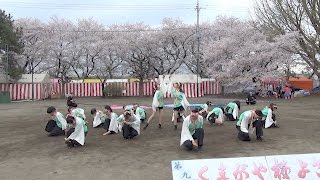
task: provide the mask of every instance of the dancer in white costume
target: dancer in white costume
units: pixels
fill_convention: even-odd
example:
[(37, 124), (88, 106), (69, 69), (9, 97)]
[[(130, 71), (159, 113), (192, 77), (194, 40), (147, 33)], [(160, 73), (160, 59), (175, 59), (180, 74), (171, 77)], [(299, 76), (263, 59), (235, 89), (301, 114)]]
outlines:
[(203, 117), (199, 115), (199, 111), (198, 109), (194, 109), (189, 116), (186, 117), (183, 123), (181, 134), (180, 146), (184, 145), (183, 146), (188, 150), (192, 150), (194, 147), (198, 147), (198, 150), (201, 150), (201, 148), (203, 145), (204, 134), (203, 125)]
[[(174, 129), (177, 130), (177, 124), (178, 118), (180, 115), (181, 112), (183, 114), (185, 110), (189, 109), (190, 104), (189, 103), (186, 98), (186, 97), (181, 88), (181, 83), (174, 83), (173, 87), (175, 88), (172, 91), (171, 89), (171, 94), (174, 99), (174, 103), (173, 114), (172, 120), (174, 123)], [(184, 119), (184, 115), (182, 115), (182, 119), (183, 117)]]
[(140, 134), (140, 121), (138, 117), (131, 111), (127, 110), (125, 110), (123, 114), (118, 117), (117, 120), (119, 124), (119, 129), (121, 129), (123, 133), (123, 138), (128, 139), (132, 139)]
[(272, 103), (269, 106), (265, 107), (262, 111), (262, 120), (265, 128), (274, 127), (279, 127), (277, 121), (276, 122), (276, 117), (274, 113), (274, 112), (277, 108), (276, 104)]
[(249, 110), (244, 112), (240, 115), (239, 119), (236, 124), (236, 127), (238, 131), (238, 138), (242, 141), (250, 141), (250, 134), (252, 134), (255, 128), (256, 132), (256, 136), (258, 141), (262, 141), (263, 140), (261, 136), (263, 136), (262, 123), (262, 122), (260, 119), (262, 115), (262, 112), (259, 110)]
[(143, 123), (144, 123), (146, 117), (146, 113), (144, 109), (141, 107), (140, 107), (138, 103), (134, 103), (133, 106), (133, 110), (136, 116), (139, 117), (139, 118), (142, 124)]
[(151, 121), (155, 115), (158, 110), (159, 113), (159, 120), (158, 127), (160, 128), (162, 127), (163, 119), (163, 109), (164, 105), (163, 100), (164, 96), (164, 92), (161, 90), (160, 85), (156, 84), (154, 88), (155, 89), (155, 93), (153, 98), (152, 107), (153, 112), (152, 113), (143, 129), (145, 130), (149, 125)]
[(200, 114), (204, 119), (207, 117), (209, 110), (208, 112), (209, 105), (210, 107), (212, 102), (208, 101), (207, 100), (205, 104), (201, 104), (200, 107), (199, 115)]
[(66, 120), (63, 115), (59, 112), (57, 112), (56, 108), (52, 106), (47, 109), (47, 113), (51, 115), (53, 117), (48, 122), (45, 129), (48, 133), (49, 132), (48, 136), (55, 136), (64, 135), (65, 133), (66, 127), (67, 129), (67, 124)]
[(84, 121), (83, 126), (84, 124), (84, 128), (85, 134), (86, 136), (88, 132), (88, 128), (85, 114), (84, 109), (77, 107), (79, 106), (75, 103), (72, 103), (70, 107), (69, 106), (70, 114), (74, 117), (78, 117)]
[(81, 118), (72, 116), (73, 115), (69, 115), (68, 114), (67, 119), (68, 124), (72, 124), (75, 128), (74, 132), (67, 138), (65, 138), (65, 142), (70, 148), (74, 147), (83, 146), (85, 143), (85, 137), (84, 126), (84, 122)]
[(224, 115), (223, 108), (221, 107), (216, 107), (212, 109), (208, 114), (206, 118), (209, 122), (213, 124), (214, 123), (220, 125), (222, 125), (224, 120)]
[(113, 112), (112, 108), (108, 105), (106, 105), (105, 108), (105, 112), (107, 116), (107, 118), (105, 122), (104, 127), (107, 131), (107, 132), (102, 135), (106, 135), (118, 133), (119, 129), (118, 129), (119, 127), (118, 122), (117, 120), (118, 116), (117, 114)]
[(91, 110), (91, 114), (94, 116), (93, 121), (93, 126), (94, 128), (103, 127), (105, 120), (106, 117), (105, 116), (102, 111), (95, 109), (97, 108), (92, 108)]
[(240, 101), (235, 101), (228, 103), (225, 109), (225, 114), (228, 120), (230, 121), (234, 121), (238, 120), (240, 107)]

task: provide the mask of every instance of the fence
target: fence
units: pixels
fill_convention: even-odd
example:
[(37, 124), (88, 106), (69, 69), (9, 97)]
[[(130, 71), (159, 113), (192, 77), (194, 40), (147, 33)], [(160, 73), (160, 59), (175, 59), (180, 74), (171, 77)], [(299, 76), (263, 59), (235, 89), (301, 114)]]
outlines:
[[(45, 84), (36, 83), (34, 86), (34, 99), (43, 99), (47, 98), (51, 94), (62, 94), (62, 88), (64, 88), (65, 94), (73, 94), (74, 97), (94, 97), (103, 95), (102, 87), (102, 83), (69, 83), (62, 85), (61, 83)], [(32, 84), (0, 84), (0, 91), (9, 91), (11, 100), (25, 100), (32, 99)], [(210, 81), (206, 81), (199, 84), (199, 97), (206, 95), (221, 94), (221, 84), (218, 82)], [(139, 82), (120, 82), (118, 83), (108, 83), (104, 86), (107, 86), (113, 84), (120, 86), (123, 91), (123, 96), (139, 96)], [(182, 83), (182, 89), (187, 97), (197, 97), (197, 83)], [(152, 96), (154, 92), (153, 93), (153, 88), (156, 82), (145, 82), (143, 85), (143, 96)], [(165, 97), (171, 97), (168, 92)]]
[[(14, 101), (21, 100), (28, 100), (32, 99), (32, 84), (0, 84), (0, 91), (9, 91), (10, 93), (10, 99)], [(33, 84), (33, 89), (34, 99), (44, 99), (48, 97), (50, 90), (50, 84), (44, 84), (36, 83), (38, 84)]]

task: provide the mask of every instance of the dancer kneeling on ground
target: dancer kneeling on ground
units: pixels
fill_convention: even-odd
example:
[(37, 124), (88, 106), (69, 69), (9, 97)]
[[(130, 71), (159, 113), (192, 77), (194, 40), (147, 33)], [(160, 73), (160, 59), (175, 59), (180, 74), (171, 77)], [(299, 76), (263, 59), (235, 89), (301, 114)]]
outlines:
[(144, 123), (146, 117), (146, 113), (144, 109), (140, 107), (137, 103), (134, 103), (133, 108), (133, 110), (136, 116), (140, 118), (141, 123)]
[(249, 93), (246, 100), (246, 104), (249, 105), (249, 104), (252, 105), (256, 104), (256, 97), (252, 94), (254, 93), (250, 92)]
[(222, 125), (224, 120), (224, 114), (223, 107), (216, 107), (212, 109), (208, 114), (206, 118), (211, 124), (217, 123), (216, 124)]
[(140, 134), (140, 122), (139, 118), (135, 115), (134, 115), (132, 111), (131, 111), (125, 110), (127, 111), (124, 111), (123, 115), (122, 115), (117, 118), (117, 120), (119, 124), (119, 128), (121, 128), (123, 133), (123, 137), (126, 139), (131, 139)]
[(133, 112), (134, 110), (134, 106), (132, 105), (123, 105), (123, 110), (128, 110)]
[(95, 109), (97, 108), (92, 108), (94, 109), (91, 109), (91, 114), (94, 116), (93, 121), (93, 126), (94, 128), (103, 127), (105, 122), (105, 116), (102, 111)]
[(65, 138), (65, 142), (70, 148), (79, 146), (83, 146), (85, 142), (84, 122), (81, 118), (70, 116), (72, 115), (68, 115), (67, 120), (68, 124), (72, 124), (75, 128), (74, 132), (72, 132), (68, 138)]
[(153, 98), (152, 107), (152, 111), (153, 111), (146, 124), (143, 129), (145, 130), (146, 129), (158, 110), (159, 114), (159, 122), (158, 127), (161, 128), (163, 120), (163, 112), (164, 102), (163, 104), (164, 93), (161, 91), (160, 86), (161, 85), (155, 85), (154, 89), (156, 90)]
[(88, 131), (87, 123), (85, 114), (83, 109), (82, 108), (78, 108), (78, 105), (76, 103), (72, 103), (70, 107), (71, 107), (70, 110), (71, 113), (70, 114), (74, 117), (78, 117), (84, 121), (84, 127), (85, 135), (87, 135)]
[(205, 104), (201, 104), (200, 107), (200, 109), (199, 114), (205, 119), (207, 117), (208, 113), (208, 107), (211, 106), (211, 102), (209, 101), (208, 100)]
[(277, 108), (276, 104), (272, 103), (271, 104), (263, 109), (262, 112), (263, 115), (262, 116), (263, 123), (265, 128), (274, 127), (278, 127), (278, 124), (276, 120), (275, 114), (273, 113)]
[(56, 108), (52, 106), (51, 106), (47, 108), (47, 113), (51, 115), (52, 117), (52, 119), (48, 121), (47, 125), (46, 126), (45, 131), (49, 132), (49, 135), (47, 136), (55, 136), (64, 135), (67, 125), (66, 119), (64, 117), (60, 112), (57, 112)]
[(105, 135), (118, 133), (118, 125), (119, 127), (117, 119), (118, 118), (117, 114), (113, 112), (112, 108), (108, 105), (106, 105), (105, 108), (105, 112), (107, 116), (107, 118), (104, 125), (104, 129), (105, 129), (108, 131), (102, 135)]
[(199, 151), (203, 145), (204, 134), (203, 125), (203, 117), (199, 115), (199, 110), (197, 109), (193, 109), (190, 115), (186, 117), (184, 121), (183, 122), (181, 134), (180, 146), (182, 145), (188, 150), (192, 150), (194, 146), (195, 147), (199, 147), (198, 148)]
[(249, 127), (250, 129), (250, 135), (253, 129), (255, 126), (257, 140), (262, 140), (263, 133), (262, 126), (262, 121), (258, 118), (261, 118), (262, 114), (263, 113), (259, 110), (249, 110), (244, 112), (240, 115), (240, 116), (238, 121), (237, 122), (236, 127), (239, 132), (238, 133), (238, 138), (243, 141), (249, 141), (251, 140), (249, 134)]
[(236, 121), (239, 116), (240, 105), (240, 101), (235, 101), (228, 103), (225, 109), (225, 112), (227, 117), (229, 121)]

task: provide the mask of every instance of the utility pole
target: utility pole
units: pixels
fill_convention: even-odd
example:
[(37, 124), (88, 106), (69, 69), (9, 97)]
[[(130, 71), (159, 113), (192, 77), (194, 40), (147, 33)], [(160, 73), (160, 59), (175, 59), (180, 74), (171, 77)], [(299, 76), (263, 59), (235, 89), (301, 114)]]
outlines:
[(196, 58), (197, 62), (196, 66), (197, 76), (197, 97), (199, 97), (199, 68), (200, 52), (200, 41), (199, 26), (199, 17), (200, 11), (199, 0), (197, 0), (197, 4), (196, 8), (197, 14), (197, 22), (196, 29), (197, 45), (197, 49)]
[(31, 92), (32, 90), (32, 101), (34, 101), (34, 68), (33, 64), (34, 64), (33, 58), (32, 56), (31, 67), (31, 74), (32, 82), (31, 80), (32, 87)]
[(6, 76), (6, 85), (8, 83), (8, 79), (9, 67), (9, 48), (8, 44), (5, 45), (6, 59), (6, 63), (5, 68), (6, 66), (5, 70)]

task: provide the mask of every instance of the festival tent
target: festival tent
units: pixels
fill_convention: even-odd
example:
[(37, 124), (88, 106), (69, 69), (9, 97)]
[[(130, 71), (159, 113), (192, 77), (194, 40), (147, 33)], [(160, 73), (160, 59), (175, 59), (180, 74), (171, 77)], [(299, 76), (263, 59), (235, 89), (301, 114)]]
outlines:
[(289, 84), (294, 87), (296, 88), (308, 90), (310, 92), (312, 91), (313, 87), (313, 81), (307, 78), (303, 77), (295, 77), (297, 78), (292, 77), (290, 78), (289, 79)]
[(263, 77), (265, 78), (261, 78), (261, 81), (265, 84), (277, 84), (277, 85), (283, 81), (281, 78), (275, 77)]
[[(51, 83), (50, 78), (51, 77), (47, 74), (33, 74), (33, 83), (49, 84)], [(32, 74), (22, 74), (21, 78), (16, 82), (18, 83), (32, 83)]]
[(86, 83), (101, 83), (100, 79), (84, 79), (83, 82)]

